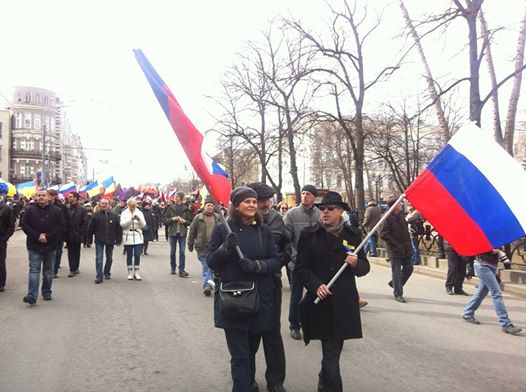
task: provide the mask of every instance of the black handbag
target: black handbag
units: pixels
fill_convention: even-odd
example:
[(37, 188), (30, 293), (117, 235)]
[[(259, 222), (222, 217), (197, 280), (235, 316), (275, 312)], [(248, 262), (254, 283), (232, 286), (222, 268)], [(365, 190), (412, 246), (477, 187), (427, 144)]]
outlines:
[(259, 293), (257, 289), (257, 285), (255, 281), (231, 281), (233, 282), (221, 283), (219, 289), (219, 302), (220, 312), (223, 317), (234, 320), (241, 320), (249, 318), (257, 313), (259, 308)]

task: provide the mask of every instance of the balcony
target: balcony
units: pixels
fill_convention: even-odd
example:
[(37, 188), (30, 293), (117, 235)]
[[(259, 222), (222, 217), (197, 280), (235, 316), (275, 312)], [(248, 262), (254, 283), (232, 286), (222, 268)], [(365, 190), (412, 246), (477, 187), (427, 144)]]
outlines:
[(41, 159), (42, 155), (41, 151), (36, 150), (16, 149), (11, 149), (11, 154), (13, 158), (24, 158)]
[[(12, 158), (20, 158), (24, 159), (25, 158), (42, 160), (42, 152), (37, 150), (16, 149), (12, 149), (11, 154)], [(53, 152), (47, 152), (45, 158), (46, 160), (61, 161), (62, 157), (60, 152), (51, 151)]]

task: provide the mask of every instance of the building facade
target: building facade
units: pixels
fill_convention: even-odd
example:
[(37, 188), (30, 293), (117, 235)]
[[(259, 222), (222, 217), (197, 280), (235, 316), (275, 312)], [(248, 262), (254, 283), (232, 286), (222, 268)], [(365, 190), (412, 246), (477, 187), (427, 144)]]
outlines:
[[(14, 88), (11, 102), (8, 108), (12, 119), (11, 128), (9, 173), (8, 180), (14, 184), (33, 180), (39, 171), (41, 175), (41, 183), (51, 185), (64, 183), (71, 181), (83, 184), (86, 180), (86, 159), (83, 153), (80, 138), (72, 133), (67, 121), (62, 102), (58, 96), (52, 91), (40, 88), (24, 86), (18, 86)], [(73, 168), (69, 166), (71, 164), (78, 165)]]
[(9, 110), (0, 109), (0, 179), (8, 180), (10, 160), (10, 139), (11, 117)]

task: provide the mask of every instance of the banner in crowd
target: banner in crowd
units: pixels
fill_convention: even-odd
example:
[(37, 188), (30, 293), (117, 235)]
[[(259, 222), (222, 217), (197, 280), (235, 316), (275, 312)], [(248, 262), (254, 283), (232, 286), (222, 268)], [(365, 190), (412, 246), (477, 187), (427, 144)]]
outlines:
[(405, 192), (405, 196), (411, 203), (460, 254), (465, 255), (480, 254), (525, 236), (526, 232), (526, 204), (523, 199), (526, 194), (526, 173), (518, 162), (511, 157), (493, 138), (490, 133), (482, 130), (472, 123), (467, 123), (459, 129), (449, 142)]

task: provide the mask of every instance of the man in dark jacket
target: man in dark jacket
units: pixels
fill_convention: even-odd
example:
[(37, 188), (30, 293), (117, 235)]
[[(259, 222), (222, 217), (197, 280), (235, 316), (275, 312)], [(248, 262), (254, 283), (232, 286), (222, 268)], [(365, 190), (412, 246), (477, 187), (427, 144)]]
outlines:
[[(119, 245), (122, 237), (122, 229), (120, 225), (120, 221), (118, 216), (110, 211), (110, 200), (104, 197), (99, 204), (101, 210), (93, 214), (88, 227), (88, 232), (91, 236), (95, 235), (96, 261), (96, 276), (95, 283), (99, 284), (103, 282), (103, 274), (105, 279), (110, 279), (113, 254), (113, 249), (115, 244)], [(106, 261), (103, 270), (103, 253), (105, 249)]]
[(13, 208), (5, 203), (4, 200), (0, 200), (0, 292), (4, 292), (5, 286), (7, 273), (6, 268), (6, 259), (7, 243), (10, 237), (13, 235), (15, 226), (15, 213)]
[[(281, 269), (273, 274), (273, 289), (275, 308), (275, 321), (274, 328), (261, 334), (267, 368), (265, 375), (268, 391), (280, 392), (285, 391), (283, 386), (286, 373), (286, 366), (283, 340), (281, 334), (281, 325), (280, 321), (281, 317), (282, 292)], [(290, 258), (290, 245), (285, 234), (285, 229), (282, 217), (279, 212), (272, 208), (272, 198), (275, 192), (271, 187), (266, 184), (258, 182), (246, 185), (255, 190), (257, 195), (257, 210), (263, 218), (263, 222), (271, 229), (274, 239), (278, 248), (278, 254), (280, 258), (280, 266), (282, 267), (287, 265)], [(259, 346), (259, 338), (256, 345)]]
[[(321, 212), (319, 223), (302, 231), (298, 245), (298, 252), (295, 270), (302, 284), (307, 290), (306, 296), (302, 301), (300, 310), (304, 340), (307, 345), (311, 339), (321, 339), (322, 351), (322, 366), (319, 374), (318, 391), (342, 391), (342, 380), (340, 374), (339, 360), (344, 340), (362, 338), (362, 332), (357, 288), (355, 278), (366, 275), (370, 271), (370, 266), (362, 249), (356, 254), (350, 253), (344, 245), (345, 240), (349, 249), (353, 249), (361, 243), (360, 230), (344, 222), (342, 214), (347, 207), (338, 193), (329, 191), (317, 206)], [(327, 284), (344, 263), (348, 263), (347, 267), (332, 287), (328, 288)], [(321, 299), (321, 303), (313, 304), (316, 297)]]
[(53, 269), (54, 274), (53, 277), (56, 278), (58, 277), (58, 271), (60, 267), (62, 254), (63, 252), (64, 242), (66, 239), (66, 234), (69, 230), (70, 223), (70, 218), (68, 209), (66, 205), (60, 201), (57, 190), (48, 190), (49, 198), (49, 204), (54, 205), (61, 209), (64, 216), (65, 222), (65, 228), (63, 238), (59, 240), (57, 244), (56, 255), (55, 261)]
[[(401, 202), (386, 219), (380, 229), (380, 236), (385, 244), (392, 271), (392, 280), (387, 284), (393, 288), (395, 300), (402, 303), (407, 302), (403, 296), (403, 287), (413, 272), (413, 264), (411, 260), (412, 252), (412, 247), (407, 224), (404, 218)], [(390, 209), (399, 198), (393, 196), (388, 199), (387, 204)]]
[(168, 207), (164, 215), (164, 222), (167, 228), (167, 234), (170, 245), (170, 256), (171, 274), (176, 274), (176, 251), (178, 245), (179, 247), (179, 277), (188, 278), (188, 274), (185, 270), (185, 253), (187, 230), (192, 221), (192, 214), (190, 210), (184, 203), (184, 192), (177, 192), (176, 197), (176, 202)]
[(212, 292), (211, 280), (213, 272), (207, 264), (206, 259), (208, 252), (208, 246), (211, 238), (211, 234), (215, 225), (221, 222), (219, 214), (214, 211), (215, 206), (212, 199), (205, 199), (204, 210), (195, 216), (190, 226), (187, 239), (189, 252), (193, 252), (194, 248), (197, 252), (197, 257), (202, 266), (202, 280), (203, 294), (206, 296), (210, 296)]
[[(381, 217), (382, 213), (380, 208), (375, 200), (370, 200), (366, 209), (365, 212), (363, 221), (362, 226), (368, 234), (372, 230), (379, 221)], [(369, 239), (364, 249), (366, 254), (370, 251), (370, 256), (377, 257), (377, 250), (376, 246), (377, 240), (377, 235), (375, 232)]]
[(47, 190), (38, 190), (36, 196), (37, 202), (29, 206), (24, 213), (22, 220), (22, 228), (27, 236), (26, 243), (29, 255), (29, 276), (28, 293), (23, 299), (23, 301), (32, 305), (37, 302), (41, 269), (43, 269), (43, 274), (42, 295), (45, 300), (52, 300), (52, 293), (53, 265), (55, 261), (55, 256), (57, 244), (62, 239), (64, 228), (64, 216), (59, 208), (48, 203), (48, 199), (49, 195)]
[(68, 195), (69, 206), (70, 226), (67, 233), (67, 242), (68, 258), (70, 270), (68, 277), (73, 277), (79, 273), (81, 245), (89, 223), (88, 215), (86, 211), (79, 203), (80, 196), (77, 192), (73, 192)]

